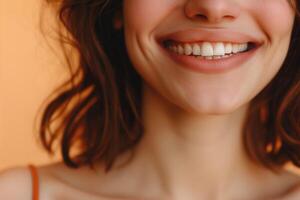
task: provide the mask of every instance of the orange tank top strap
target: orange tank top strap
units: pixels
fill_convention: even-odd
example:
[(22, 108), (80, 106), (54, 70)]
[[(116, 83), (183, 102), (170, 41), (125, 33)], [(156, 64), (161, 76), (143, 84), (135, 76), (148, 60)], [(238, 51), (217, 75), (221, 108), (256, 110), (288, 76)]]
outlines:
[(37, 169), (34, 165), (30, 164), (28, 166), (30, 170), (32, 183), (32, 200), (38, 200), (39, 198), (39, 179), (37, 171)]

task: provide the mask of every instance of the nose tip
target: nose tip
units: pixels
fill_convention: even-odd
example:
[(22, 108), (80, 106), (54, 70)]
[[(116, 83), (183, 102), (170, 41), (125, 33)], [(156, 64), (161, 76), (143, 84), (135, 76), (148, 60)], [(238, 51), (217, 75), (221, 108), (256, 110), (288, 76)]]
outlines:
[(220, 21), (227, 20), (232, 20), (236, 18), (239, 14), (239, 10), (238, 5), (234, 4), (232, 1), (228, 0), (188, 0), (185, 6), (185, 15), (189, 18), (193, 20), (199, 20), (204, 22), (215, 23), (222, 22)]

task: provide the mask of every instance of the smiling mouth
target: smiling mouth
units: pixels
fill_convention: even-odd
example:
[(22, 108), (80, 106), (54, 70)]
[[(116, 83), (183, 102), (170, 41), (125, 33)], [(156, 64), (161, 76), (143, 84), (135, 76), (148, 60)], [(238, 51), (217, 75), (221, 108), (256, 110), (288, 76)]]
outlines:
[(244, 63), (248, 62), (256, 53), (259, 48), (264, 43), (250, 42), (239, 42), (241, 43), (233, 42), (202, 41), (190, 42), (180, 42), (173, 39), (168, 39), (160, 42), (160, 46), (162, 47), (164, 54), (177, 64), (173, 66), (178, 66), (181, 68), (194, 71), (200, 73), (211, 74), (224, 73), (240, 67), (245, 66)]
[(173, 53), (184, 56), (192, 56), (201, 59), (211, 60), (228, 58), (232, 56), (250, 51), (258, 46), (256, 43), (252, 42), (241, 43), (223, 42), (208, 42), (204, 41), (200, 42), (190, 42), (188, 43), (180, 42), (172, 40), (166, 40), (162, 42), (162, 46), (167, 50)]

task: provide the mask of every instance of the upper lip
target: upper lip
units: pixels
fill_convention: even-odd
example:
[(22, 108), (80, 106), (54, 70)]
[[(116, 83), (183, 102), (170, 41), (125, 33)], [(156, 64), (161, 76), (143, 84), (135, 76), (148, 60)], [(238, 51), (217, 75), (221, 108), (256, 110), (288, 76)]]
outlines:
[(167, 41), (174, 41), (180, 43), (189, 43), (210, 42), (217, 42), (238, 43), (248, 43), (248, 42), (252, 43), (256, 46), (262, 45), (263, 41), (254, 36), (249, 33), (245, 33), (238, 31), (229, 30), (223, 29), (216, 29), (212, 30), (202, 29), (186, 29), (188, 30), (183, 30), (175, 32), (170, 33), (158, 38), (159, 42), (163, 43)]

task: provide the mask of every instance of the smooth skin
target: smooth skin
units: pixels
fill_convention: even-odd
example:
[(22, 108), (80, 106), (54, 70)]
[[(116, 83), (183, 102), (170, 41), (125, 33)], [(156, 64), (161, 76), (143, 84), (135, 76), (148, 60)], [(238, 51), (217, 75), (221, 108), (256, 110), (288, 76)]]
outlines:
[[(130, 154), (126, 153), (118, 157), (116, 165), (109, 174), (104, 173), (103, 164), (97, 163), (95, 173), (86, 166), (76, 170), (70, 169), (59, 163), (39, 167), (41, 194), (40, 199), (78, 199), (154, 200), (300, 200), (300, 179), (298, 175), (283, 169), (279, 174), (275, 174), (259, 165), (250, 161), (243, 149), (241, 137), (241, 128), (247, 107), (252, 99), (267, 85), (280, 69), (287, 53), (295, 14), (287, 0), (125, 0), (121, 22), (125, 32), (126, 44), (131, 61), (144, 80), (143, 95), (143, 120), (145, 127), (145, 135), (134, 151), (132, 159), (125, 165), (121, 165)], [(255, 55), (241, 66), (229, 72), (220, 74), (203, 74), (185, 69), (162, 53), (158, 40), (166, 34), (190, 29), (220, 32), (227, 30), (249, 33), (263, 43)], [(30, 199), (31, 191), (29, 170), (25, 168), (16, 168), (3, 172), (0, 178), (0, 199)]]

